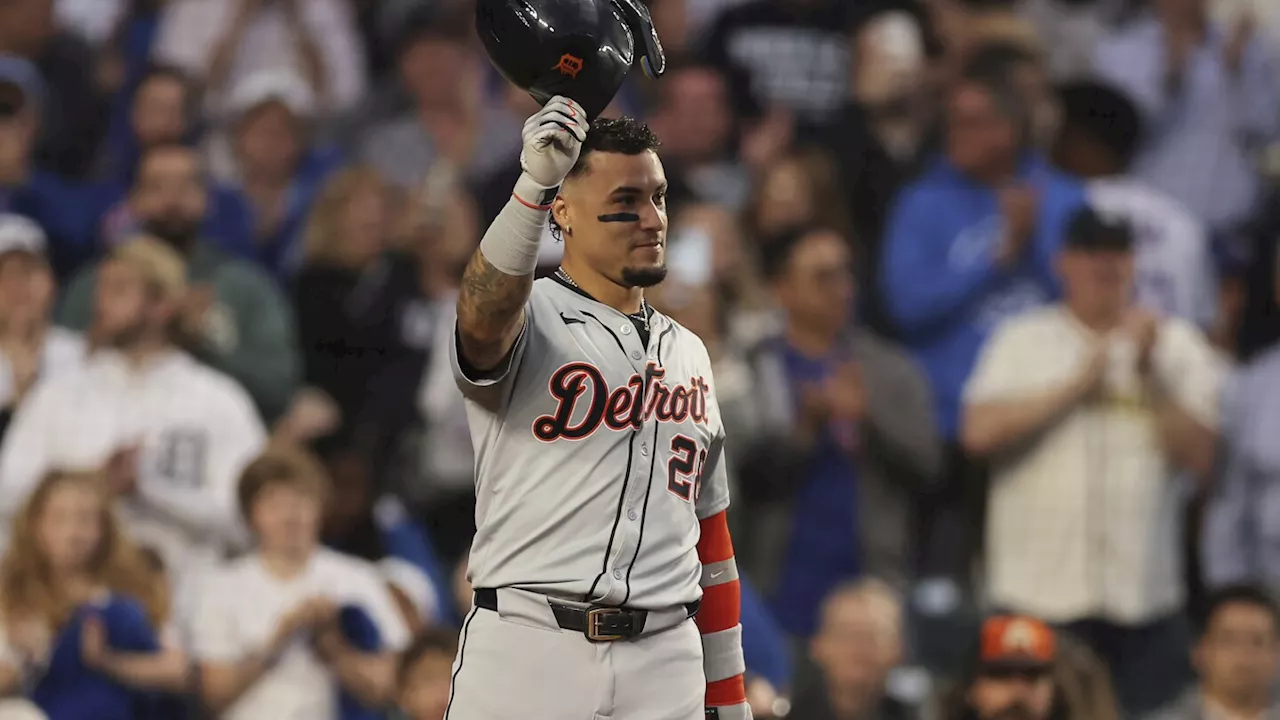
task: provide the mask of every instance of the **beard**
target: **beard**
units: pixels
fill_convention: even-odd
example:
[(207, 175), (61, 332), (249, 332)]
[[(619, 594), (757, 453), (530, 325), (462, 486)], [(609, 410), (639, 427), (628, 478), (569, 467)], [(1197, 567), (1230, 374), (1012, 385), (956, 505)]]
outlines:
[(200, 221), (178, 216), (163, 216), (143, 222), (143, 231), (163, 241), (176, 249), (184, 252), (192, 246), (198, 235), (200, 228)]
[(621, 283), (624, 287), (633, 288), (646, 288), (654, 286), (662, 282), (667, 274), (667, 267), (663, 265), (643, 268), (624, 268), (621, 273)]
[(118, 328), (99, 331), (96, 340), (99, 345), (117, 350), (126, 350), (137, 343), (144, 335), (146, 331), (146, 322), (141, 318), (131, 324)]

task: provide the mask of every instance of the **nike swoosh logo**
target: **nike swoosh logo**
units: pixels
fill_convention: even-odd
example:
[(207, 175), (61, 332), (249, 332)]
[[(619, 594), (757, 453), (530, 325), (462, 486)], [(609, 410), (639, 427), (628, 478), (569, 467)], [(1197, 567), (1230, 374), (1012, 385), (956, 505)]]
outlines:
[(560, 313), (560, 316), (565, 325), (574, 324), (585, 324), (585, 321), (579, 320), (581, 319), (567, 317), (564, 313)]
[(714, 579), (718, 577), (726, 572), (726, 570), (722, 570), (720, 571), (711, 573), (710, 575), (710, 579)]

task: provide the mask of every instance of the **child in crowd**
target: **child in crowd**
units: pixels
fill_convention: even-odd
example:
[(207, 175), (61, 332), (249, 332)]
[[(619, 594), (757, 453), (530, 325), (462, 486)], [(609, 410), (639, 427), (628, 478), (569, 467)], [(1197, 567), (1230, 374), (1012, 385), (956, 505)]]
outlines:
[(111, 511), (104, 478), (95, 473), (54, 472), (42, 479), (13, 525), (9, 549), (0, 567), (0, 689), (29, 697), (52, 720), (129, 720), (157, 718), (157, 691), (181, 689), (186, 677), (186, 660), (178, 651), (162, 651), (155, 630), (167, 620), (167, 593), (136, 548), (127, 540)]

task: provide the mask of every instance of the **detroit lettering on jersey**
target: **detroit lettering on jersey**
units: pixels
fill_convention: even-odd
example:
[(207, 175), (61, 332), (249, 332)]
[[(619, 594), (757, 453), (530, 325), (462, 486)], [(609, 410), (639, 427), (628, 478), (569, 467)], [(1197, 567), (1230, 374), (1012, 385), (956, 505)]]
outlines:
[[(531, 431), (542, 442), (554, 442), (560, 439), (574, 441), (589, 437), (603, 425), (612, 430), (638, 429), (650, 419), (662, 423), (683, 423), (687, 420), (705, 425), (707, 418), (707, 395), (710, 389), (702, 376), (692, 377), (687, 382), (670, 385), (664, 382), (666, 370), (651, 362), (647, 364), (644, 376), (633, 374), (626, 384), (611, 389), (599, 368), (588, 362), (570, 362), (563, 365), (551, 375), (548, 386), (551, 395), (557, 402), (555, 412), (535, 418)], [(585, 406), (585, 413), (577, 413), (580, 406)]]
[(504, 370), (481, 378), (468, 377), (459, 360), (456, 336), (449, 345), (452, 371), (464, 398), (476, 459), (477, 530), (468, 565), (474, 587), (523, 589), (561, 598), (649, 609), (678, 608), (701, 597), (702, 564), (695, 550), (702, 520), (724, 510), (729, 504), (728, 479), (723, 458), (724, 426), (715, 395), (715, 379), (706, 349), (696, 335), (657, 311), (649, 313), (647, 333), (630, 315), (604, 305), (553, 276), (535, 281), (525, 310), (525, 324)]

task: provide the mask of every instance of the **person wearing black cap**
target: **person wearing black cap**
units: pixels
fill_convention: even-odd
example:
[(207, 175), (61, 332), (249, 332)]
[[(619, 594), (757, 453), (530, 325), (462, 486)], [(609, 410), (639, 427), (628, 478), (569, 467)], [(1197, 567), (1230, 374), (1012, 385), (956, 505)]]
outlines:
[(991, 461), (986, 557), (987, 595), (993, 605), (1031, 614), (1072, 630), (1111, 666), (1121, 704), (1135, 716), (1169, 701), (1190, 674), (1181, 651), (1187, 641), (1180, 547), (1183, 488), (1176, 480), (1181, 472), (1200, 479), (1212, 472), (1225, 368), (1202, 333), (1182, 319), (1158, 317), (1132, 305), (1135, 236), (1129, 224), (1086, 208), (1072, 219), (1056, 264), (1064, 286), (1063, 302), (1023, 314), (1003, 324), (988, 342), (965, 389), (961, 435), (968, 450)]
[(1063, 123), (1053, 149), (1054, 160), (1062, 169), (1086, 179), (1090, 204), (1102, 211), (1124, 218), (1135, 230), (1136, 302), (1150, 310), (1186, 319), (1209, 331), (1219, 318), (1218, 285), (1211, 248), (1205, 225), (1173, 197), (1128, 173), (1130, 166), (1144, 136), (1145, 127), (1135, 104), (1119, 90), (1098, 81), (1075, 81), (1058, 87)]

